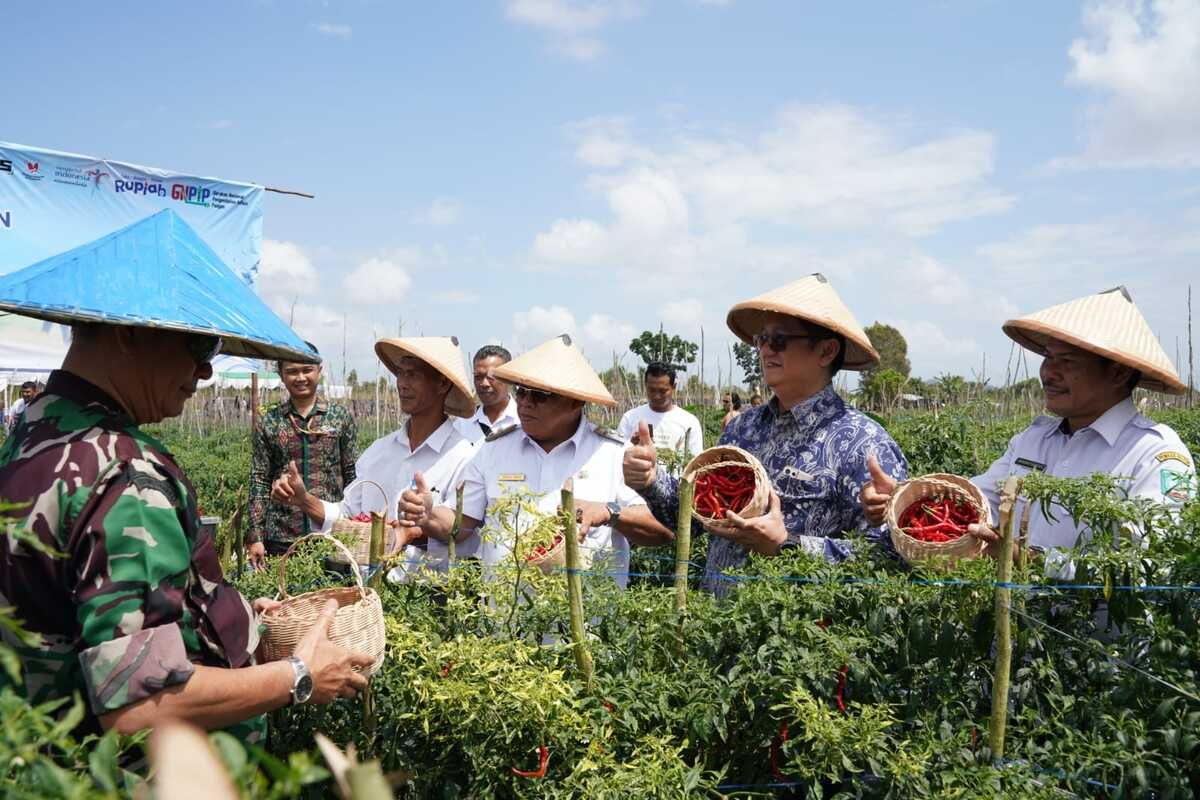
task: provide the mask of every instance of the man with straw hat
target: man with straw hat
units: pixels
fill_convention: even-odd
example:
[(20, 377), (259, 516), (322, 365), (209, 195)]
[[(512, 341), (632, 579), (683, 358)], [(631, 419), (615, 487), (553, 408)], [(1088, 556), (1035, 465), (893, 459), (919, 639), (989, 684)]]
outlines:
[[(1012, 438), (1005, 453), (982, 475), (971, 479), (991, 501), (993, 519), (998, 519), (999, 487), (1009, 475), (1023, 475), (1035, 470), (1062, 477), (1084, 477), (1097, 472), (1119, 476), (1129, 497), (1149, 498), (1175, 507), (1194, 495), (1195, 473), (1192, 457), (1175, 431), (1138, 413), (1131, 398), (1135, 387), (1177, 395), (1186, 390), (1170, 361), (1124, 287), (1118, 287), (1005, 322), (1002, 330), (1020, 345), (1044, 357), (1039, 371), (1049, 415), (1039, 417), (1026, 429)], [(1080, 535), (1075, 522), (1063, 508), (1054, 508), (1052, 520), (1040, 512), (1029, 515), (1028, 542), (1035, 551), (1045, 551), (1047, 572), (1069, 577), (1073, 572), (1066, 552), (1075, 546)], [(863, 501), (871, 519), (881, 520), (896, 482), (876, 473), (863, 487)], [(977, 524), (968, 533), (986, 541), (993, 556), (1000, 540), (996, 530)]]
[[(737, 337), (758, 347), (765, 382), (775, 392), (770, 402), (744, 410), (729, 422), (718, 443), (746, 449), (760, 460), (771, 479), (772, 489), (767, 513), (747, 520), (728, 512), (726, 524), (713, 524), (703, 588), (720, 594), (729, 580), (722, 571), (743, 564), (751, 551), (768, 557), (794, 546), (835, 561), (853, 555), (844, 532), (867, 528), (859, 498), (859, 487), (867, 477), (866, 452), (874, 451), (887, 472), (902, 480), (907, 474), (907, 463), (897, 444), (876, 422), (846, 404), (833, 389), (832, 380), (840, 369), (862, 370), (880, 360), (865, 333), (823, 275), (817, 273), (733, 306), (726, 321)], [(658, 519), (673, 526), (678, 511), (678, 480), (657, 467), (655, 448), (639, 444), (627, 449), (624, 460), (625, 480), (646, 498)], [(873, 528), (867, 535), (883, 544), (887, 541), (881, 529)], [(638, 442), (648, 441), (648, 431), (642, 431)]]
[(51, 373), (43, 393), (26, 409), (23, 422), (0, 450), (0, 497), (15, 504), (0, 512), (15, 531), (0, 539), (0, 597), (41, 641), (16, 648), (25, 674), (20, 689), (34, 704), (78, 694), (88, 699), (80, 732), (135, 731), (167, 718), (185, 718), (206, 729), (235, 726), (235, 733), (251, 739), (265, 733), (265, 713), (291, 702), (329, 702), (365, 687), (366, 679), (352, 670), (373, 661), (330, 644), (326, 634), (337, 605), (333, 603), (288, 660), (255, 666), (260, 614), (275, 602), (259, 599), (251, 606), (224, 578), (214, 541), (201, 525), (194, 488), (169, 451), (139, 426), (179, 415), (199, 382), (211, 376), (211, 359), (218, 353), (309, 362), (317, 358), (192, 229), (170, 211), (163, 211), (104, 237), (0, 278), (0, 310), (72, 326), (72, 340), (61, 369)]
[[(595, 554), (610, 553), (607, 564), (621, 586), (627, 585), (630, 544), (660, 544), (670, 540), (672, 533), (655, 521), (641, 498), (624, 484), (621, 472), (623, 440), (588, 421), (582, 412), (589, 401), (611, 407), (617, 403), (567, 334), (555, 338), (493, 370), (496, 377), (514, 386), (521, 424), (491, 433), (464, 471), (463, 528), (477, 529), (487, 521), (489, 509), (506, 494), (524, 489), (539, 497), (537, 504), (542, 514), (554, 514), (559, 505), (561, 488), (567, 479), (573, 480), (581, 542)], [(446, 541), (455, 517), (454, 496), (444, 496), (439, 505), (430, 494), (418, 490), (404, 493), (401, 504), (407, 518), (438, 540)], [(478, 553), (486, 566), (500, 563), (511, 553), (512, 542), (484, 537)]]
[[(463, 469), (474, 452), (471, 443), (458, 431), (455, 421), (472, 416), (475, 407), (463, 367), (463, 355), (456, 337), (381, 338), (375, 345), (376, 354), (395, 377), (401, 409), (409, 417), (402, 428), (372, 443), (356, 461), (356, 477), (380, 484), (391, 503), (396, 503), (402, 491), (412, 486), (453, 503)], [(338, 518), (379, 508), (379, 500), (361, 483), (339, 503), (326, 502), (308, 492), (293, 461), (285, 475), (274, 483), (272, 497), (278, 502), (300, 508), (325, 532)], [(428, 548), (414, 546), (406, 552), (409, 561), (427, 561), (432, 568), (444, 568), (448, 553), (443, 539), (428, 541)], [(398, 531), (397, 550), (413, 541), (425, 545), (422, 531), (416, 526), (401, 524)], [(465, 556), (473, 554), (475, 542), (466, 542), (459, 553)], [(386, 509), (390, 519), (394, 509)]]

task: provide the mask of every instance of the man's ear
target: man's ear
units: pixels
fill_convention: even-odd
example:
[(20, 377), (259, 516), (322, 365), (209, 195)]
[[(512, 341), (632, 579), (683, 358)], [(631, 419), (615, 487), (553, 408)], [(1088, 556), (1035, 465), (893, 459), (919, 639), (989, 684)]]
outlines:
[(820, 342), (821, 354), (820, 363), (822, 367), (826, 367), (832, 364), (837, 357), (841, 343), (836, 339), (825, 339)]

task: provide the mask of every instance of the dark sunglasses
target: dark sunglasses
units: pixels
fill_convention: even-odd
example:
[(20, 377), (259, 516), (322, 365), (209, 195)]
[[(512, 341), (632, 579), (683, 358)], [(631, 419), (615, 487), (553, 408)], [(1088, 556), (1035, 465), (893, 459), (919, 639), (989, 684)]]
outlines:
[(558, 395), (554, 393), (533, 389), (523, 386), (514, 386), (514, 394), (517, 400), (527, 400), (535, 405), (539, 405)]
[(223, 344), (221, 337), (196, 334), (188, 336), (185, 341), (186, 348), (199, 367), (210, 363), (220, 351)]
[(784, 351), (792, 340), (807, 339), (819, 340), (826, 337), (822, 337), (810, 334), (789, 334), (778, 332), (769, 334), (761, 333), (756, 334), (752, 337), (752, 341), (755, 347), (767, 346), (774, 352), (779, 353)]

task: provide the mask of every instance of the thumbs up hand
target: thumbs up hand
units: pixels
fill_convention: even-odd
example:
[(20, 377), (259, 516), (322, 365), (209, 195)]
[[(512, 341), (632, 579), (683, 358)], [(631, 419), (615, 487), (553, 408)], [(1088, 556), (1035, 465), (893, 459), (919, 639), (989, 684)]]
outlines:
[(636, 442), (625, 450), (622, 463), (623, 476), (626, 484), (635, 490), (645, 488), (655, 482), (657, 475), (657, 453), (647, 423), (643, 420), (639, 424)]
[(880, 466), (874, 452), (867, 456), (867, 465), (870, 478), (861, 488), (860, 497), (865, 517), (870, 525), (877, 526), (883, 524), (887, 505), (897, 485), (897, 481), (885, 472)]
[(418, 527), (427, 520), (432, 511), (433, 503), (433, 498), (422, 472), (418, 471), (414, 475), (412, 485), (401, 494), (398, 504), (398, 516), (400, 525), (404, 527)]
[(293, 459), (281, 476), (272, 483), (271, 497), (274, 502), (293, 507), (302, 507), (307, 491), (296, 464)]

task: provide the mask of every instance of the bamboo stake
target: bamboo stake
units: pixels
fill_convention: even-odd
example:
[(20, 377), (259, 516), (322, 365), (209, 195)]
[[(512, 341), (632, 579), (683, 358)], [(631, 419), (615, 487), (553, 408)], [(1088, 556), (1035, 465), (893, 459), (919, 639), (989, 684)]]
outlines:
[(456, 559), (456, 538), (461, 530), (463, 515), (464, 492), (465, 482), (461, 482), (457, 488), (456, 495), (456, 505), (454, 522), (447, 542), (448, 554), (448, 562), (451, 567)]
[[(369, 576), (368, 585), (377, 591), (381, 585), (385, 570), (382, 565), (386, 520), (385, 515), (372, 510), (371, 534), (367, 569)], [(362, 713), (364, 733), (367, 742), (372, 742), (375, 736), (376, 724), (375, 706), (371, 686), (369, 685), (362, 692)]]
[(687, 609), (687, 587), (691, 546), (692, 512), (694, 492), (694, 479), (684, 477), (679, 483), (679, 505), (676, 534), (675, 593), (675, 609), (678, 623), (677, 654), (682, 658)]
[(567, 584), (571, 634), (573, 641), (573, 648), (578, 666), (585, 679), (588, 692), (592, 692), (594, 687), (593, 674), (593, 661), (586, 645), (582, 603), (582, 586), (579, 571), (579, 543), (577, 537), (576, 510), (573, 492), (573, 480), (569, 479), (564, 483), (561, 493), (561, 505), (566, 517), (564, 534), (567, 566)]
[[(998, 762), (1003, 758), (1012, 651), (1011, 642), (1011, 589), (1001, 584), (995, 591), (995, 603), (997, 651), (993, 682), (991, 718), (989, 728), (989, 745), (993, 761)], [(1020, 491), (1021, 479), (1012, 475), (1004, 483), (1000, 505), (1001, 547), (997, 571), (997, 583), (1006, 584), (1011, 580), (1013, 561), (1013, 514), (1016, 498)]]

